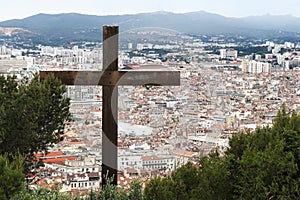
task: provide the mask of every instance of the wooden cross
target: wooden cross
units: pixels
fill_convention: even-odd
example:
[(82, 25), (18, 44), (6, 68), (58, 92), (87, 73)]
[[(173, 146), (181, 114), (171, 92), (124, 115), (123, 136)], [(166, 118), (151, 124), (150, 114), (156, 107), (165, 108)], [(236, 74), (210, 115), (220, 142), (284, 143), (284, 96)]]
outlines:
[(40, 71), (40, 79), (43, 80), (48, 76), (53, 75), (62, 81), (63, 84), (70, 85), (99, 85), (103, 86), (102, 91), (102, 177), (102, 186), (106, 185), (106, 178), (112, 178), (112, 184), (117, 185), (117, 143), (118, 129), (117, 125), (118, 119), (118, 89), (117, 85), (129, 85), (133, 86), (142, 85), (156, 85), (169, 86), (173, 85), (176, 86), (180, 85), (180, 73), (176, 71), (118, 71), (118, 34), (119, 30), (118, 26), (103, 26), (103, 71)]

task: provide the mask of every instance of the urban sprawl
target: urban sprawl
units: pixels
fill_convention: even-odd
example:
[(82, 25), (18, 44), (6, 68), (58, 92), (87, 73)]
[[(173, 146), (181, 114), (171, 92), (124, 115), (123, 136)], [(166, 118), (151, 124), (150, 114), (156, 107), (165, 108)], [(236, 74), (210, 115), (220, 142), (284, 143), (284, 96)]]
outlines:
[[(236, 132), (247, 132), (263, 126), (271, 126), (278, 110), (284, 104), (290, 109), (300, 112), (300, 43), (285, 42), (277, 43), (271, 41), (247, 42), (226, 41), (223, 36), (207, 36), (203, 39), (179, 34), (174, 40), (160, 42), (148, 41), (144, 43), (138, 42), (121, 42), (119, 53), (119, 70), (181, 71), (181, 86), (119, 86), (118, 153), (118, 187), (127, 187), (131, 180), (138, 179), (143, 183), (155, 176), (166, 176), (179, 167), (190, 161), (197, 166), (199, 157), (207, 155), (216, 148), (222, 153), (228, 146), (229, 138)], [(101, 160), (102, 138), (101, 127), (102, 109), (101, 86), (67, 86), (67, 94), (71, 99), (71, 110), (74, 121), (67, 125), (64, 140), (53, 147), (46, 155), (41, 153), (36, 155), (45, 164), (27, 176), (27, 182), (33, 187), (43, 186), (75, 194), (83, 194), (101, 189)], [(92, 42), (84, 42), (72, 44), (67, 47), (58, 47), (8, 42), (1, 41), (0, 49), (0, 75), (16, 75), (19, 80), (25, 77), (32, 78), (41, 70), (102, 70), (102, 43)], [(174, 33), (166, 33), (165, 36), (174, 37)]]

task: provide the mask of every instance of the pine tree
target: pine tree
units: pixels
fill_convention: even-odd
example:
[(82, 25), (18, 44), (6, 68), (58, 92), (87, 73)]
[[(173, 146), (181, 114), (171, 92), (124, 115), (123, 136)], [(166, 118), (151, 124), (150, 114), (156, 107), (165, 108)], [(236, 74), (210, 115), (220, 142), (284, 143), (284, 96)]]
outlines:
[(63, 135), (65, 123), (71, 120), (71, 115), (69, 109), (70, 104), (69, 99), (65, 97), (66, 88), (58, 80), (51, 76), (41, 83), (37, 75), (31, 82), (25, 79), (19, 85), (16, 81), (15, 77), (7, 77), (0, 76), (0, 154), (8, 153), (10, 155), (22, 154), (26, 157), (32, 157), (35, 153), (46, 150), (63, 139)]

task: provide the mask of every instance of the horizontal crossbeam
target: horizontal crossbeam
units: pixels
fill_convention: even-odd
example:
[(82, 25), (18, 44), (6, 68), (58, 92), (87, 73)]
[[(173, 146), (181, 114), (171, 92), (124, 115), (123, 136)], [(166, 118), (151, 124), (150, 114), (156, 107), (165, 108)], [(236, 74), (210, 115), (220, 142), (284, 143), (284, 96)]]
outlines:
[(43, 80), (48, 76), (53, 75), (62, 81), (63, 84), (68, 85), (105, 85), (109, 86), (120, 85), (130, 85), (134, 86), (143, 85), (150, 85), (173, 86), (180, 86), (180, 72), (176, 71), (40, 71), (40, 79)]

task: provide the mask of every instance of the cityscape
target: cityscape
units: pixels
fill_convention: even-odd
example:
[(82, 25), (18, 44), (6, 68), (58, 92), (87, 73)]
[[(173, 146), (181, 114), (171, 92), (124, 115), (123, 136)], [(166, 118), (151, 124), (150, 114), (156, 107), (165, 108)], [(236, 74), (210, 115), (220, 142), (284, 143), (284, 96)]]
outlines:
[[(165, 175), (189, 161), (196, 163), (199, 157), (206, 155), (214, 148), (226, 149), (228, 145), (228, 139), (234, 133), (238, 131), (254, 130), (257, 126), (271, 126), (274, 118), (283, 103), (296, 111), (300, 111), (300, 91), (298, 86), (300, 65), (299, 54), (300, 44), (288, 42), (280, 45), (270, 41), (253, 46), (265, 49), (265, 54), (253, 53), (241, 57), (236, 49), (237, 43), (223, 43), (223, 39), (216, 37), (210, 39), (216, 41), (206, 43), (192, 37), (184, 38), (175, 45), (171, 40), (170, 44), (160, 45), (148, 43), (137, 43), (134, 48), (132, 43), (128, 43), (128, 48), (119, 52), (120, 69), (133, 70), (170, 70), (181, 71), (181, 86), (147, 87), (142, 86), (138, 87), (125, 86), (120, 87), (119, 108), (119, 159), (118, 168), (121, 174), (118, 180), (120, 184), (126, 184), (127, 178), (135, 178), (140, 176), (146, 178), (158, 174)], [(39, 184), (43, 179), (47, 181), (49, 188), (56, 184), (63, 183), (60, 189), (64, 191), (96, 189), (100, 187), (101, 145), (101, 87), (93, 86), (68, 86), (67, 94), (71, 99), (71, 110), (74, 120), (67, 128), (65, 140), (51, 149), (49, 154), (40, 157), (45, 161), (45, 168), (41, 169), (41, 177), (30, 177), (34, 183)], [(80, 48), (76, 45), (69, 49), (61, 47), (39, 46), (34, 54), (24, 55), (29, 50), (25, 49), (15, 49), (8, 46), (2, 45), (1, 50), (1, 74), (10, 75), (16, 75), (20, 80), (24, 77), (32, 77), (40, 70), (101, 70), (101, 43), (99, 47), (87, 48)], [(96, 177), (89, 178), (88, 174), (82, 172), (91, 172)], [(216, 53), (209, 49), (219, 49)]]
[[(269, 37), (258, 39), (250, 36), (223, 34), (187, 34), (170, 29), (145, 27), (121, 32), (119, 38), (118, 67), (120, 71), (180, 71), (180, 86), (155, 86), (150, 85), (132, 86), (119, 86), (118, 105), (118, 169), (117, 184), (119, 188), (128, 188), (133, 180), (139, 180), (143, 189), (152, 178), (170, 176), (175, 170), (189, 163), (198, 168), (200, 167), (199, 160), (217, 150), (222, 157), (230, 146), (230, 139), (237, 133), (249, 134), (259, 127), (272, 127), (279, 111), (284, 104), (289, 112), (300, 112), (300, 47), (299, 32), (291, 38), (290, 33), (281, 37)], [(26, 184), (33, 189), (43, 187), (72, 195), (86, 196), (92, 191), (100, 191), (102, 184), (102, 86), (66, 86), (66, 97), (70, 98), (70, 111), (73, 119), (65, 125), (64, 139), (48, 149), (48, 152), (36, 152), (35, 159), (44, 163), (41, 167), (35, 168), (26, 174)], [(0, 76), (16, 76), (17, 83), (27, 79), (32, 80), (41, 71), (66, 71), (70, 70), (89, 71), (102, 70), (103, 60), (103, 45), (100, 34), (98, 40), (79, 40), (69, 41), (65, 39), (61, 44), (43, 40), (39, 40), (37, 36), (29, 36), (36, 39), (27, 39), (24, 34), (33, 34), (22, 28), (0, 27)]]

